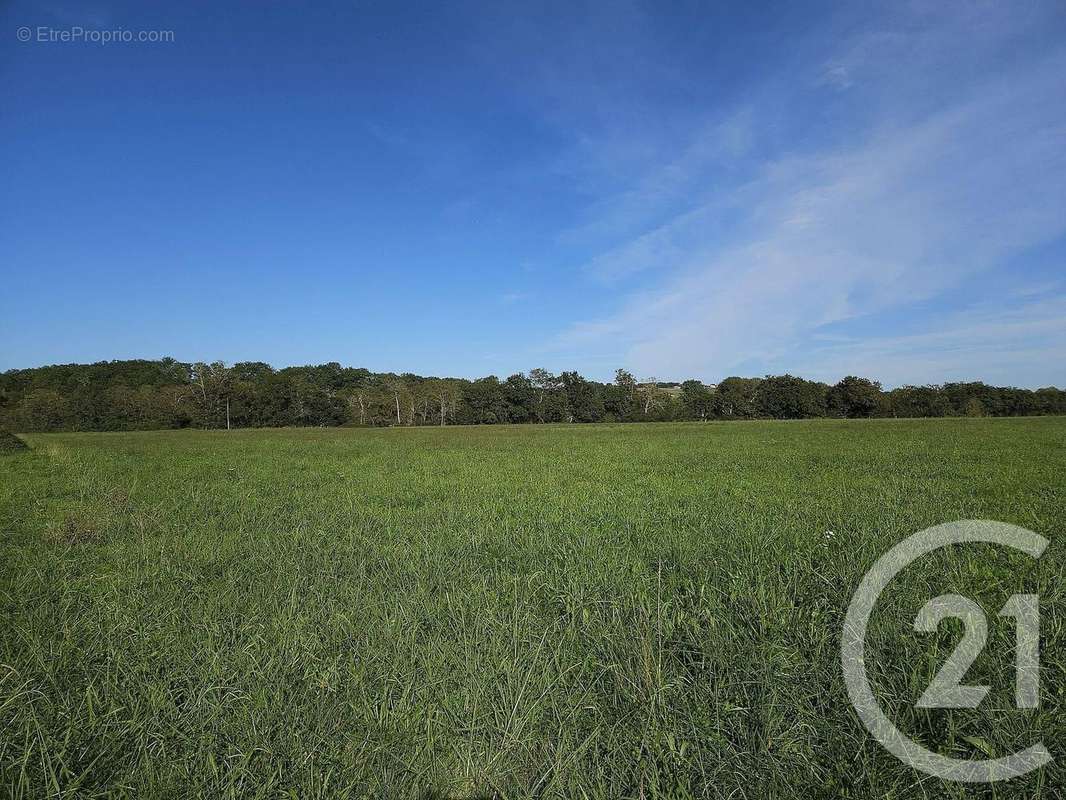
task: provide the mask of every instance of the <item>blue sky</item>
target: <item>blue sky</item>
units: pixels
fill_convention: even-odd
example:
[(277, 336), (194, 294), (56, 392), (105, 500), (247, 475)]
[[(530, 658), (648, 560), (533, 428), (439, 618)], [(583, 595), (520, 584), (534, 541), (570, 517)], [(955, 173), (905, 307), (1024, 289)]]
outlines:
[[(375, 369), (473, 377), (546, 367), (608, 379), (618, 365), (665, 380), (790, 372), (829, 381), (854, 372), (892, 385), (970, 379), (1025, 386), (1066, 385), (1066, 7), (1060, 3), (749, 4), (718, 3), (413, 4), (15, 3), (0, 10), (0, 279), (0, 369), (127, 357), (269, 361), (277, 366), (334, 361)], [(39, 31), (75, 28), (173, 31), (172, 43), (38, 41)]]

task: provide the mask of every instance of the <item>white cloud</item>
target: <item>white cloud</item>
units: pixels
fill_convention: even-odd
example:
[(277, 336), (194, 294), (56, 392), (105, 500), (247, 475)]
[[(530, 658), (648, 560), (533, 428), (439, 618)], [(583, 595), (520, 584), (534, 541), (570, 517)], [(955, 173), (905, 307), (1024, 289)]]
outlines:
[[(754, 118), (751, 108), (746, 106), (702, 124), (688, 145), (642, 176), (633, 186), (618, 194), (602, 198), (589, 209), (588, 219), (562, 236), (563, 241), (573, 242), (604, 235), (613, 235), (687, 196), (706, 194), (711, 187), (705, 186), (705, 177), (709, 170), (729, 164), (746, 155), (752, 146)], [(634, 254), (617, 258), (612, 253), (602, 256), (591, 266), (603, 277), (609, 278), (641, 270), (644, 259)], [(638, 247), (655, 247), (655, 241), (646, 240)], [(603, 270), (598, 267), (614, 262)]]
[(834, 381), (844, 375), (871, 373), (871, 365), (876, 366), (876, 375), (888, 385), (939, 383), (950, 381), (981, 380), (1003, 385), (1020, 385), (1034, 388), (1051, 384), (1066, 385), (1066, 297), (1060, 295), (1017, 303), (1008, 308), (975, 308), (940, 316), (933, 329), (925, 332), (899, 336), (845, 337), (815, 348), (798, 363), (799, 372), (813, 378)]
[[(595, 258), (590, 266), (596, 275), (655, 274), (657, 286), (630, 294), (613, 316), (577, 324), (559, 337), (562, 350), (616, 342), (617, 358), (639, 372), (718, 377), (745, 367), (751, 373), (783, 361), (828, 375), (856, 371), (891, 381), (935, 380), (984, 364), (987, 376), (1010, 382), (1011, 364), (1037, 364), (1053, 356), (1066, 362), (1066, 340), (1052, 319), (987, 322), (986, 334), (964, 325), (939, 331), (932, 317), (925, 337), (845, 342), (830, 350), (813, 347), (823, 326), (929, 301), (979, 281), (1029, 248), (1066, 234), (1066, 55), (1061, 50), (1047, 58), (1016, 67), (1012, 72), (957, 88), (952, 104), (917, 120), (900, 114), (879, 123), (859, 139), (828, 153), (788, 157), (766, 165), (756, 182), (697, 206)], [(721, 220), (730, 211), (743, 215), (743, 226), (724, 232)], [(825, 359), (831, 356), (842, 363), (837, 371)], [(1002, 302), (1032, 309), (1015, 298)], [(926, 37), (923, 46), (934, 47), (936, 37)], [(1049, 335), (1034, 345), (1040, 329)], [(1026, 373), (1040, 383), (1037, 370)]]

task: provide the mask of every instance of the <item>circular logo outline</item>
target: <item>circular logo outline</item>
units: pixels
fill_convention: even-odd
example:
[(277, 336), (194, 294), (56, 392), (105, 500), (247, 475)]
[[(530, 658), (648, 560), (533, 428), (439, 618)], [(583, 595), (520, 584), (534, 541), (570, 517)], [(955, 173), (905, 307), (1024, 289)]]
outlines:
[(851, 703), (867, 730), (891, 753), (905, 763), (934, 777), (961, 782), (993, 782), (1021, 776), (1050, 762), (1053, 758), (1041, 741), (1022, 750), (996, 759), (968, 760), (938, 754), (917, 743), (898, 729), (881, 708), (874, 693), (865, 668), (865, 640), (867, 627), (875, 605), (883, 591), (901, 571), (923, 555), (952, 544), (987, 543), (1010, 547), (1039, 559), (1049, 543), (1045, 537), (1021, 527), (991, 520), (963, 520), (936, 525), (918, 532), (899, 543), (879, 558), (863, 577), (847, 608), (841, 644), (841, 665)]

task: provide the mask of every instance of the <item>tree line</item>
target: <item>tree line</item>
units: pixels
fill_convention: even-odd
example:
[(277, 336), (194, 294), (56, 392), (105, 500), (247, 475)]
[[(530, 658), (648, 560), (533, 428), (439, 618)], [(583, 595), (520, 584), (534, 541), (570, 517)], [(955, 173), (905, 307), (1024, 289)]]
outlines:
[(556, 375), (542, 368), (502, 379), (492, 376), (474, 380), (373, 372), (336, 363), (275, 369), (264, 362), (186, 363), (168, 357), (159, 360), (124, 360), (12, 370), (0, 374), (0, 426), (19, 431), (107, 431), (183, 428), (238, 428), (300, 426), (398, 426), (699, 420), (1048, 415), (1066, 413), (1066, 391), (1051, 387), (1034, 390), (990, 386), (980, 382), (900, 387), (886, 392), (877, 381), (851, 375), (832, 385), (788, 375), (754, 378), (730, 377), (713, 386), (697, 380), (670, 382), (638, 378), (619, 368), (612, 383), (593, 382), (572, 371)]

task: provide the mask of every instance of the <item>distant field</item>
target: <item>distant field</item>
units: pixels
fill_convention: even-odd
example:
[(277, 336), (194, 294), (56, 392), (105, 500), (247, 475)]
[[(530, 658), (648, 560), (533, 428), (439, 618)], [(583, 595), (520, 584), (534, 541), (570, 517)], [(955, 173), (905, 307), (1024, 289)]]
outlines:
[[(0, 797), (599, 797), (1051, 797), (1066, 784), (1066, 538), (1066, 418), (1028, 418), (385, 429), (340, 429), (27, 435), (32, 452), (0, 456)], [(907, 571), (882, 605), (870, 641), (871, 674), (896, 724), (929, 747), (960, 757), (1005, 754), (1042, 738), (1057, 762), (1010, 783), (962, 788), (921, 775), (897, 762), (862, 728), (847, 700), (838, 662), (842, 615), (861, 576), (888, 547), (930, 524), (984, 517), (1022, 525), (1053, 540), (1040, 562), (980, 547), (958, 561), (941, 556)], [(910, 623), (925, 600), (949, 590), (971, 595), (988, 611), (990, 645), (966, 681), (993, 685), (991, 698), (975, 712), (924, 712), (912, 706), (959, 637), (959, 626), (916, 635)], [(1042, 594), (1043, 704), (1039, 711), (1013, 711), (1012, 629), (994, 616), (1008, 595), (1023, 590)]]

